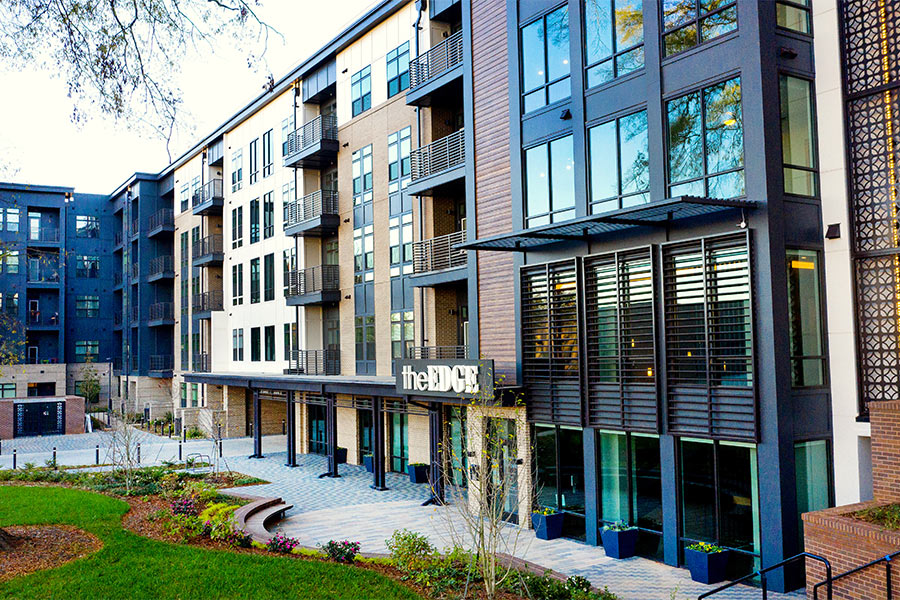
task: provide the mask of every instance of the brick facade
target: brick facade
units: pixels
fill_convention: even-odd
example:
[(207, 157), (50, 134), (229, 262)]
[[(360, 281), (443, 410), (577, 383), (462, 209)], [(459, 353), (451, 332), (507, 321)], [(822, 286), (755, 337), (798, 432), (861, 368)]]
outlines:
[(873, 493), (875, 501), (892, 502), (900, 502), (900, 401), (869, 402), (871, 433), (871, 450)]
[(61, 400), (65, 402), (65, 434), (79, 434), (85, 432), (85, 399), (80, 396), (65, 396), (38, 398), (13, 398), (0, 400), (0, 440), (13, 438), (15, 433), (15, 404), (22, 402), (57, 402)]
[(5, 439), (12, 439), (14, 432), (14, 409), (13, 404), (10, 400), (6, 402), (0, 402), (0, 440)]
[(85, 432), (85, 399), (80, 396), (65, 396), (65, 434), (77, 434)]

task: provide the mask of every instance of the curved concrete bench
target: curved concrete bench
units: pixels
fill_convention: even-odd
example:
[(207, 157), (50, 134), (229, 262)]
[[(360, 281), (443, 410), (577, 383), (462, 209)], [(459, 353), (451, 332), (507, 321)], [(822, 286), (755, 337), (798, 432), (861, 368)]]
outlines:
[(263, 544), (267, 543), (273, 535), (268, 531), (267, 526), (282, 519), (285, 515), (283, 514), (293, 506), (287, 504), (279, 497), (271, 497), (267, 498), (257, 498), (252, 502), (237, 509), (234, 513), (234, 530), (241, 530), (250, 535), (253, 540)]

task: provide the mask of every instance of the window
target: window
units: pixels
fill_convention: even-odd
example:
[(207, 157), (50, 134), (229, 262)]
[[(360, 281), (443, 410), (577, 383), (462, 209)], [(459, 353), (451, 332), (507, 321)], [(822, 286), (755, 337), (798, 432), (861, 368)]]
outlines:
[(287, 361), (291, 360), (291, 354), (299, 352), (299, 341), (297, 323), (284, 323), (284, 359)]
[(642, 111), (590, 128), (589, 133), (589, 140), (591, 188), (591, 213), (600, 213), (645, 203), (649, 201), (649, 158), (647, 112)]
[(3, 300), (3, 304), (2, 308), (8, 315), (17, 316), (18, 314), (18, 292), (11, 294), (7, 292)]
[(233, 361), (244, 361), (244, 339), (243, 328), (239, 328), (237, 329), (233, 329), (233, 355), (232, 357)]
[(191, 383), (191, 407), (199, 407), (199, 385), (196, 383)]
[(259, 138), (252, 140), (249, 147), (249, 167), (250, 171), (249, 180), (250, 185), (254, 184), (258, 181), (259, 169), (259, 157), (258, 153), (259, 147)]
[(266, 326), (264, 330), (265, 350), (265, 361), (274, 361), (276, 353), (275, 350), (275, 326)]
[(585, 39), (586, 46), (585, 59), (587, 67), (587, 86), (592, 87), (608, 82), (615, 78), (643, 68), (644, 64), (642, 0), (585, 0)]
[(189, 283), (187, 279), (182, 279), (181, 284), (181, 309), (182, 315), (186, 315), (188, 311), (190, 291), (189, 290)]
[[(95, 256), (81, 255), (76, 258), (76, 276), (79, 278), (98, 278), (100, 269), (100, 256)], [(9, 263), (7, 259), (7, 272), (9, 272)]]
[(779, 78), (784, 186), (785, 193), (803, 196), (816, 196), (817, 187), (815, 130), (812, 99), (813, 98), (812, 83), (807, 80), (782, 74)]
[(282, 189), (282, 201), (283, 227), (286, 227), (288, 222), (290, 221), (290, 205), (296, 200), (295, 195), (295, 183), (293, 178), (291, 177), (287, 183), (283, 184)]
[(255, 327), (251, 329), (251, 361), (259, 362), (261, 358), (261, 354), (260, 343), (261, 342), (260, 335), (260, 327)]
[(95, 340), (80, 340), (75, 342), (75, 354), (76, 362), (80, 363), (89, 362), (95, 362), (99, 355), (99, 341)]
[(283, 251), (283, 294), (286, 298), (289, 294), (290, 284), (290, 273), (296, 269), (296, 251), (294, 247)]
[(413, 224), (412, 212), (409, 212), (389, 218), (390, 264), (390, 277), (396, 277), (407, 274), (411, 274), (413, 269), (412, 262)]
[(282, 120), (282, 156), (286, 156), (288, 153), (288, 138), (295, 130), (295, 117), (291, 113), (288, 117)]
[(390, 435), (390, 470), (393, 472), (406, 473), (409, 461), (409, 447), (408, 414), (392, 413), (390, 417), (391, 422)]
[(409, 87), (409, 43), (408, 41), (387, 53), (387, 96), (390, 98)]
[(100, 222), (98, 217), (94, 216), (76, 215), (76, 237), (83, 238), (98, 238), (99, 236)]
[(180, 390), (181, 394), (181, 407), (186, 409), (187, 405), (187, 384), (182, 381)]
[(274, 130), (270, 129), (262, 135), (262, 148), (263, 178), (272, 175), (274, 166), (274, 149), (272, 135)]
[(355, 316), (355, 352), (357, 364), (356, 369), (357, 374), (374, 374), (376, 357), (375, 350), (375, 315)]
[(250, 244), (259, 242), (260, 237), (260, 202), (258, 198), (250, 201)]
[(180, 242), (180, 253), (181, 263), (182, 267), (186, 267), (189, 263), (190, 251), (188, 232), (185, 231), (181, 233)]
[(351, 76), (351, 98), (352, 118), (371, 108), (371, 66), (367, 66)]
[(267, 239), (274, 236), (274, 205), (273, 192), (266, 192), (263, 197), (263, 239)]
[(243, 305), (243, 273), (242, 264), (234, 264), (232, 267), (232, 305)]
[(825, 363), (824, 340), (822, 323), (821, 284), (818, 252), (788, 249), (787, 254), (787, 268), (789, 335), (791, 364), (791, 380), (794, 387), (821, 386), (825, 384)]
[(99, 296), (95, 295), (76, 296), (76, 316), (81, 317), (90, 318), (99, 316)]
[(260, 258), (255, 258), (250, 260), (250, 303), (260, 303)]
[(232, 249), (240, 248), (243, 244), (243, 206), (232, 209)]
[(181, 188), (180, 193), (180, 208), (181, 212), (187, 211), (190, 206), (190, 191), (189, 184), (185, 183)]
[(7, 250), (3, 262), (5, 265), (5, 272), (8, 274), (19, 274), (19, 250)]
[(231, 176), (232, 192), (235, 192), (241, 189), (243, 176), (243, 158), (242, 149), (238, 148), (232, 155), (231, 162)]
[(388, 157), (389, 193), (392, 194), (398, 192), (407, 186), (410, 175), (411, 129), (412, 128), (408, 127), (393, 133), (388, 136)]
[(565, 137), (525, 150), (525, 170), (526, 228), (573, 218), (575, 214), (573, 135)]
[[(584, 430), (568, 427), (541, 425), (534, 425), (535, 467), (538, 493), (537, 502), (540, 506), (552, 508), (558, 512), (566, 512), (564, 536), (584, 539), (585, 531), (585, 496), (583, 434), (592, 430)], [(495, 425), (494, 431), (499, 433)]]
[(275, 293), (274, 292), (275, 287), (274, 272), (274, 253), (264, 255), (264, 301), (269, 301), (274, 300)]
[(799, 547), (803, 549), (803, 525), (801, 517), (803, 513), (821, 510), (832, 506), (831, 493), (828, 444), (824, 439), (815, 441), (797, 442), (794, 445), (797, 510), (797, 520), (799, 528), (800, 543)]
[(368, 225), (354, 230), (354, 257), (355, 283), (362, 283), (365, 281), (373, 281), (374, 277), (373, 271), (374, 267), (374, 232), (373, 225)]
[(414, 315), (413, 311), (400, 311), (391, 313), (391, 350), (393, 359), (397, 359), (412, 358), (411, 351), (414, 341)]
[(0, 398), (16, 398), (16, 383), (0, 383)]
[(190, 365), (189, 358), (189, 334), (183, 333), (181, 336), (181, 370), (188, 370)]
[(195, 206), (200, 204), (201, 186), (201, 176), (197, 176), (192, 179), (191, 183), (193, 202)]
[[(358, 206), (373, 202), (373, 148), (371, 144), (363, 148), (354, 152), (352, 156), (352, 175), (354, 206)], [(365, 218), (365, 222), (371, 222), (371, 217), (367, 214)]]
[(735, 78), (711, 87), (672, 100), (667, 103), (668, 129), (668, 154), (669, 192), (671, 197), (686, 195), (727, 199), (743, 195), (745, 191), (743, 165), (743, 139), (740, 78)]
[(810, 34), (810, 19), (809, 0), (793, 0), (791, 1), (780, 1), (776, 3), (776, 20), (777, 26), (801, 33)]
[(663, 20), (665, 57), (688, 49), (737, 29), (737, 13), (735, 1), (715, 0), (663, 0)]
[(568, 10), (567, 6), (563, 6), (523, 27), (521, 32), (523, 105), (525, 114), (547, 105), (571, 97)]
[(20, 212), (20, 208), (5, 208), (5, 215), (6, 231), (11, 232), (19, 232)]

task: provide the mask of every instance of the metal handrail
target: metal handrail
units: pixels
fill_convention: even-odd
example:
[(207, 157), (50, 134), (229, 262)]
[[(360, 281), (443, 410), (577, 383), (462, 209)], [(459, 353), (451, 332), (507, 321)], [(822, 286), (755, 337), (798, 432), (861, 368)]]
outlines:
[(336, 115), (331, 114), (329, 115), (321, 115), (308, 122), (288, 135), (286, 142), (286, 156), (299, 152), (323, 140), (338, 140), (338, 134), (337, 119)]
[(155, 320), (174, 319), (174, 304), (171, 302), (160, 302), (149, 305), (149, 320)]
[(164, 371), (173, 369), (173, 365), (174, 363), (172, 355), (151, 355), (150, 358), (149, 371)]
[(174, 224), (174, 209), (164, 208), (158, 211), (149, 217), (148, 225), (148, 229), (152, 231), (153, 230), (160, 227)]
[(468, 357), (468, 345), (458, 345), (454, 346), (409, 346), (406, 358), (419, 360), (430, 359), (464, 359)]
[(220, 177), (209, 181), (196, 191), (192, 196), (192, 207), (195, 208), (200, 205), (213, 200), (217, 198), (222, 200), (224, 197), (224, 192), (223, 181)]
[(50, 242), (59, 242), (59, 228), (41, 227), (36, 230), (38, 231), (29, 230), (29, 241)]
[(339, 272), (339, 265), (324, 264), (297, 270), (293, 270), (288, 273), (288, 296), (298, 296), (325, 291), (340, 291)]
[(223, 310), (224, 302), (223, 292), (220, 290), (214, 290), (212, 291), (202, 292), (193, 297), (192, 308), (194, 312), (202, 312)]
[(294, 374), (317, 375), (340, 375), (340, 350), (334, 349), (324, 349), (322, 350), (293, 350), (290, 352), (289, 367), (289, 371)]
[(806, 552), (802, 552), (780, 562), (765, 568), (756, 571), (698, 596), (698, 600), (709, 597), (717, 593), (759, 576), (761, 587), (763, 600), (768, 600), (768, 591), (767, 580), (765, 574), (771, 571), (780, 568), (804, 558), (810, 558), (823, 563), (826, 570), (826, 582), (828, 582), (828, 587), (827, 600), (832, 600), (832, 569), (829, 561), (824, 557), (814, 554)]
[(430, 176), (459, 165), (465, 163), (465, 139), (464, 128), (422, 147), (412, 150), (410, 155), (411, 175), (412, 181)]
[(155, 275), (174, 271), (173, 262), (173, 257), (170, 255), (166, 255), (152, 258), (149, 263), (149, 275)]
[(196, 372), (210, 372), (210, 355), (207, 353), (201, 353), (192, 355), (192, 370)]
[(327, 214), (339, 215), (338, 194), (337, 190), (320, 189), (284, 205), (284, 215), (283, 224), (284, 228)]
[(852, 575), (882, 562), (886, 564), (886, 598), (892, 599), (892, 561), (895, 557), (900, 556), (900, 551), (898, 551), (879, 558), (833, 577), (828, 573), (826, 580), (819, 582), (813, 586), (813, 599), (818, 600), (818, 589), (824, 585), (828, 585), (827, 598), (829, 600), (832, 598), (832, 588), (834, 582), (847, 576)]
[(462, 31), (460, 30), (419, 56), (409, 62), (410, 91), (462, 63), (463, 59), (463, 44)]
[(195, 259), (213, 254), (219, 254), (223, 253), (224, 243), (224, 239), (222, 234), (213, 234), (200, 239), (200, 240), (192, 246), (192, 258)]
[(413, 254), (413, 273), (425, 273), (467, 265), (467, 251), (455, 249), (456, 245), (466, 241), (466, 231), (462, 230), (453, 233), (414, 242), (412, 246)]
[(122, 232), (118, 231), (117, 233), (116, 231), (114, 238), (116, 247), (122, 244), (124, 240), (124, 236)]

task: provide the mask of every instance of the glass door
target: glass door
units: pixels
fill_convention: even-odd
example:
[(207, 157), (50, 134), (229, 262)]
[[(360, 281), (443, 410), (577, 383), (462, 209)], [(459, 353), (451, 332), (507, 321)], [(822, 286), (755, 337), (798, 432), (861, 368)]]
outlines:
[(326, 432), (326, 425), (325, 421), (326, 415), (326, 407), (321, 405), (307, 405), (308, 425), (309, 453), (327, 455)]
[(391, 416), (391, 438), (390, 442), (391, 454), (391, 471), (401, 473), (406, 472), (408, 463), (408, 414), (393, 413)]
[(363, 456), (373, 454), (373, 416), (371, 411), (367, 410), (357, 410), (358, 419), (359, 437), (360, 442), (359, 447), (359, 463), (362, 464), (363, 460)]
[(504, 517), (513, 517), (512, 521), (517, 521), (518, 505), (517, 441), (515, 421), (511, 419), (491, 418), (488, 421), (488, 432), (487, 439), (493, 444), (497, 445), (496, 451), (491, 451), (492, 460), (496, 460), (496, 468), (491, 470), (493, 492), (503, 507)]
[(574, 539), (585, 540), (584, 464), (583, 455), (583, 433), (581, 429), (550, 425), (535, 425), (534, 431), (536, 472), (537, 476), (537, 505), (565, 513), (563, 535)]
[(453, 485), (466, 486), (466, 478), (464, 472), (468, 467), (466, 435), (466, 408), (458, 406), (448, 407), (447, 425), (448, 437), (446, 450), (449, 454), (446, 458), (446, 467), (450, 469), (449, 480)]

